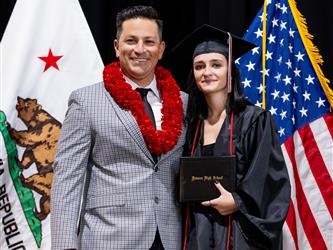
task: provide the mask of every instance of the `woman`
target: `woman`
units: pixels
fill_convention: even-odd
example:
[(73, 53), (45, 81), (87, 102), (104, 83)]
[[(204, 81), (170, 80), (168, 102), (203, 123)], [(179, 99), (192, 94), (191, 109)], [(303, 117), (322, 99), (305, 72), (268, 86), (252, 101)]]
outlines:
[(232, 60), (231, 52), (238, 57), (253, 47), (243, 40), (208, 25), (204, 25), (192, 33), (174, 49), (175, 53), (192, 58), (192, 69), (189, 92), (189, 102), (187, 116), (188, 126), (187, 143), (185, 147), (185, 155), (199, 156), (219, 156), (236, 155), (236, 192), (229, 193), (218, 181), (214, 184), (221, 194), (218, 198), (201, 202), (193, 202), (189, 204), (186, 218), (184, 248), (189, 249), (282, 249), (282, 227), (287, 214), (290, 200), (290, 186), (287, 172), (275, 126), (270, 113), (247, 102), (241, 91), (239, 74)]

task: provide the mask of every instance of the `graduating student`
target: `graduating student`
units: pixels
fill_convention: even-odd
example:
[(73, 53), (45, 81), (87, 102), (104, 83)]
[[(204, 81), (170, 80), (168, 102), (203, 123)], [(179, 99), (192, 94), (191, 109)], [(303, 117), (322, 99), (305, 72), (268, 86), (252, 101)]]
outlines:
[(189, 103), (187, 113), (188, 127), (187, 140), (185, 148), (185, 155), (202, 156), (223, 156), (234, 155), (236, 159), (236, 188), (234, 192), (229, 192), (218, 182), (214, 183), (220, 194), (216, 199), (189, 203), (186, 217), (185, 230), (184, 249), (237, 249), (241, 250), (252, 249), (282, 249), (282, 227), (286, 217), (290, 200), (290, 185), (288, 175), (275, 125), (270, 112), (250, 104), (244, 97), (241, 91), (239, 73), (234, 64), (234, 59), (249, 51), (253, 45), (228, 33), (204, 24), (189, 35), (172, 50), (178, 61), (183, 67), (190, 62), (191, 74), (189, 85)]

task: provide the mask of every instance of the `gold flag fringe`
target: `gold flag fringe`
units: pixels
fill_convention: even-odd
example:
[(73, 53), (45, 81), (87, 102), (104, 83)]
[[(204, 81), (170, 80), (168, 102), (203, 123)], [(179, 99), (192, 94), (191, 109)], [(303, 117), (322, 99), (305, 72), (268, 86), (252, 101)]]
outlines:
[(319, 49), (314, 45), (313, 41), (313, 35), (310, 34), (308, 30), (307, 23), (305, 17), (301, 14), (297, 8), (295, 0), (288, 0), (289, 4), (291, 10), (300, 35), (304, 45), (313, 67), (329, 102), (332, 110), (333, 106), (333, 90), (329, 86), (330, 80), (325, 77), (323, 72), (320, 66), (324, 62), (322, 57), (319, 52)]

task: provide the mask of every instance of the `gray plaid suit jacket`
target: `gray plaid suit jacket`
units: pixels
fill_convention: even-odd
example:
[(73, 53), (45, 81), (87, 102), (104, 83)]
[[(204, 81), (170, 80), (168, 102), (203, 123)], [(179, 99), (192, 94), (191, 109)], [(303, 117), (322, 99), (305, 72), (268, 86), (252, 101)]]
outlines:
[[(181, 248), (181, 217), (180, 206), (177, 200), (177, 182), (179, 159), (185, 139), (185, 125), (177, 145), (171, 151), (161, 156), (156, 166), (146, 145), (135, 119), (130, 112), (121, 109), (105, 89), (103, 83), (99, 83), (75, 91), (70, 95), (69, 106), (63, 125), (54, 166), (54, 173), (51, 197), (51, 225), (52, 249), (57, 250), (71, 248), (92, 250), (105, 249), (149, 249), (153, 242), (157, 227), (165, 249), (176, 250)], [(187, 103), (187, 95), (181, 92), (185, 112)], [(80, 219), (79, 235), (77, 225)]]

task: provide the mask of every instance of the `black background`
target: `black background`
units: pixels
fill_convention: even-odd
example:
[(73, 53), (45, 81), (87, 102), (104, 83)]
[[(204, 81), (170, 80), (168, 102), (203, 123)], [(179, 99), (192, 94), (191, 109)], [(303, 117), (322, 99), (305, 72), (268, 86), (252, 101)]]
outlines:
[[(264, 1), (262, 0), (194, 0), (190, 1), (180, 0), (152, 0), (148, 1), (140, 0), (80, 0), (80, 2), (100, 53), (105, 65), (116, 59), (113, 47), (113, 41), (115, 37), (115, 16), (118, 11), (128, 6), (137, 4), (146, 5), (151, 5), (155, 7), (164, 23), (164, 39), (167, 45), (166, 56), (169, 54), (171, 48), (185, 35), (201, 24), (206, 23), (231, 32), (239, 36), (243, 36), (246, 30), (261, 7)], [(307, 20), (309, 31), (314, 37), (314, 43), (318, 47), (325, 62), (322, 67), (325, 75), (331, 82), (331, 87), (333, 82), (333, 49), (331, 48), (333, 40), (333, 5), (330, 0), (296, 0), (298, 9), (304, 16)], [(15, 0), (0, 0), (0, 36), (2, 37), (4, 31), (12, 10), (15, 4)], [(161, 63), (168, 68), (170, 68), (171, 61), (165, 58)]]

